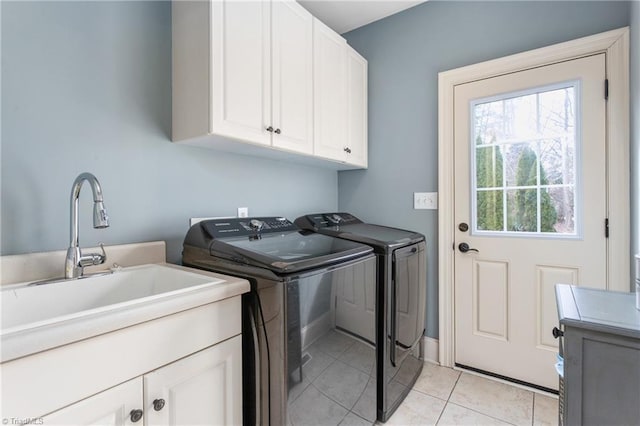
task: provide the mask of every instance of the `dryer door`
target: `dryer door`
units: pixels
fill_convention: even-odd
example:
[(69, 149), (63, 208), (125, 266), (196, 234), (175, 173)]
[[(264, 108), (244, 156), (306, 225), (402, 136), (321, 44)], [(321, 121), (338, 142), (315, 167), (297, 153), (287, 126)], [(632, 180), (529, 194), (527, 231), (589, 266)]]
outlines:
[(421, 243), (398, 249), (394, 252), (393, 269), (393, 277), (395, 289), (395, 315), (396, 357), (401, 361), (405, 353), (416, 345), (423, 335), (425, 324), (426, 269), (425, 244)]

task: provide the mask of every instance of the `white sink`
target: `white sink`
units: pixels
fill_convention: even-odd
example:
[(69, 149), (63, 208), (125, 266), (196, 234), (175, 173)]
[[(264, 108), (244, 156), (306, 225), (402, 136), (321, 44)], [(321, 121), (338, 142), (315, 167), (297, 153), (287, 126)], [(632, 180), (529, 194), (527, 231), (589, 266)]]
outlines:
[(220, 284), (242, 281), (227, 276), (232, 282), (220, 276), (202, 271), (195, 272), (187, 268), (166, 264), (150, 264), (119, 269), (110, 274), (32, 285), (25, 283), (7, 286), (1, 290), (1, 317), (2, 361), (107, 332), (218, 300), (226, 295)]

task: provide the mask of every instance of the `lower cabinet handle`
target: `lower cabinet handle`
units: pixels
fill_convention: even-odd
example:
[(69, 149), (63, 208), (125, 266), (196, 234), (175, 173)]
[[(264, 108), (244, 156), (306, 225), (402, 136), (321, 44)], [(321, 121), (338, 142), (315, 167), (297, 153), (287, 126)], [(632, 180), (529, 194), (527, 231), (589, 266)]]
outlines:
[(280, 134), (281, 133), (281, 129), (277, 128), (277, 130), (276, 128), (274, 132), (277, 134)]
[(155, 399), (153, 402), (153, 407), (155, 411), (159, 411), (163, 409), (165, 405), (165, 400), (163, 399)]
[(130, 412), (130, 418), (133, 423), (135, 423), (139, 421), (143, 416), (143, 410), (139, 409), (135, 409)]

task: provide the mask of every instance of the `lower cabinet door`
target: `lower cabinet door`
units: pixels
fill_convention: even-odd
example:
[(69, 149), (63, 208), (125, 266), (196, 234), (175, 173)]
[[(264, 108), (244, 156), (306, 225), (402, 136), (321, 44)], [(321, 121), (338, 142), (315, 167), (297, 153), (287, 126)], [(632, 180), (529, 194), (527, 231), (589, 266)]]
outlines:
[(240, 425), (242, 421), (242, 372), (241, 367), (242, 357), (241, 336), (237, 336), (161, 368), (144, 376), (144, 390), (145, 416), (147, 425), (187, 425), (191, 424), (210, 425)]
[(104, 391), (47, 415), (39, 422), (32, 420), (33, 424), (58, 425), (142, 425), (142, 376)]

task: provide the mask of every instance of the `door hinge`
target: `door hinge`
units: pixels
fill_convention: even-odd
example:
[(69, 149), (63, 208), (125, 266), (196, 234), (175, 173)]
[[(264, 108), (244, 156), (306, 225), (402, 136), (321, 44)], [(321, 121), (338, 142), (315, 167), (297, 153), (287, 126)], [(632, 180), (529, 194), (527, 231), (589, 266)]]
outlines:
[(607, 79), (605, 79), (604, 86), (604, 94), (605, 100), (608, 100), (609, 92), (609, 80)]
[(609, 238), (609, 220), (607, 217), (605, 220), (605, 237), (608, 238)]

